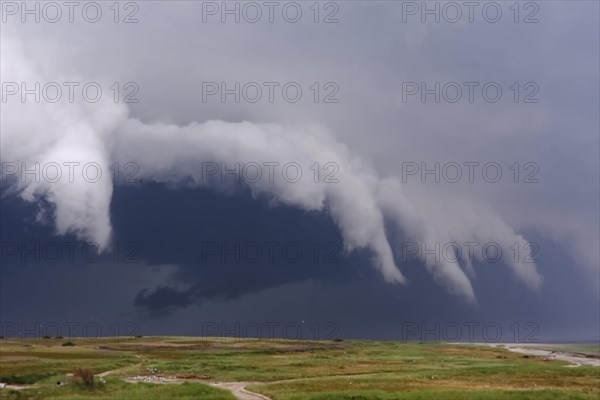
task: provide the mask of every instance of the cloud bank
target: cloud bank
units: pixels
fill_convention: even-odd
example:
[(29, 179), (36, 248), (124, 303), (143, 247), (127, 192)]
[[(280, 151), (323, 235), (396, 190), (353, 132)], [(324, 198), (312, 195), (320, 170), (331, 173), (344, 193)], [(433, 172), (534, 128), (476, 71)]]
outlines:
[[(131, 116), (128, 107), (105, 96), (97, 103), (75, 102), (41, 103), (12, 101), (3, 104), (2, 123), (2, 162), (57, 164), (74, 163), (99, 165), (105, 176), (93, 182), (76, 173), (71, 177), (64, 173), (56, 182), (30, 179), (12, 181), (22, 200), (52, 204), (50, 212), (58, 235), (71, 233), (107, 248), (111, 240), (110, 205), (114, 181), (107, 176), (112, 165), (133, 162), (139, 167), (135, 178), (177, 186), (220, 186), (219, 182), (204, 179), (204, 167), (210, 162), (240, 165), (296, 162), (305, 168), (316, 163), (332, 163), (339, 168), (338, 182), (314, 182), (311, 178), (292, 182), (276, 173), (270, 178), (243, 182), (256, 197), (306, 210), (329, 212), (340, 231), (347, 251), (366, 248), (373, 256), (372, 264), (389, 283), (406, 283), (396, 260), (401, 256), (389, 230), (396, 229), (406, 237), (433, 247), (435, 243), (496, 242), (509, 254), (511, 245), (526, 246), (526, 239), (519, 234), (490, 207), (479, 201), (458, 197), (416, 202), (404, 193), (403, 186), (398, 176), (380, 176), (369, 162), (353, 153), (348, 146), (336, 139), (336, 134), (320, 124), (293, 125), (274, 123), (231, 122), (212, 120), (184, 125), (144, 122)], [(4, 35), (2, 50), (2, 74), (5, 82), (57, 82), (80, 81), (86, 77), (57, 75), (47, 72), (61, 69), (37, 64), (17, 36)], [(472, 283), (474, 269), (468, 260), (451, 261), (425, 259), (425, 266), (435, 280), (451, 292), (473, 303), (476, 298)], [(504, 261), (520, 281), (535, 290), (540, 288), (542, 279), (534, 264), (504, 257)], [(469, 202), (469, 211), (465, 211), (464, 202)], [(56, 56), (56, 63), (60, 66), (61, 58)]]

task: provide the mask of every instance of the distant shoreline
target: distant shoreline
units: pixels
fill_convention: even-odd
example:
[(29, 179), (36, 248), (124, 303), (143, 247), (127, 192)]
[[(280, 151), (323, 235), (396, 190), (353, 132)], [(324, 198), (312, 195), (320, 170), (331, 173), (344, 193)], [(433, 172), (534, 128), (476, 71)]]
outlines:
[[(600, 367), (600, 354), (599, 349), (594, 348), (595, 352), (587, 351), (587, 348), (581, 348), (582, 343), (493, 343), (475, 342), (473, 343), (453, 343), (460, 345), (473, 345), (488, 346), (496, 348), (502, 348), (528, 356), (533, 356), (542, 357), (547, 360), (558, 360), (565, 361), (570, 363), (569, 367), (576, 367), (584, 365), (589, 366), (595, 366)], [(595, 346), (597, 343), (586, 343)]]

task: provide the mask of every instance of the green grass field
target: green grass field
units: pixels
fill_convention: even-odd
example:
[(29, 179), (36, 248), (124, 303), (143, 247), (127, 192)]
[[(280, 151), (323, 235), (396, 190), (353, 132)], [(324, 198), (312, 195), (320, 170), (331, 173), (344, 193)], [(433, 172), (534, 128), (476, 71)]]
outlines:
[[(57, 400), (102, 399), (180, 399), (235, 400), (232, 392), (207, 385), (216, 382), (249, 382), (248, 390), (266, 395), (274, 400), (380, 400), (403, 399), (600, 399), (600, 368), (592, 366), (568, 367), (566, 362), (546, 360), (485, 346), (434, 343), (355, 341), (312, 341), (213, 339), (181, 337), (147, 337), (136, 339), (74, 339), (75, 346), (61, 346), (66, 340), (0, 341), (0, 382), (21, 386), (0, 389), (0, 399), (50, 399)], [(92, 387), (85, 387), (78, 378), (69, 375), (78, 368), (90, 369), (95, 374), (105, 373), (103, 378), (96, 376)], [(123, 379), (144, 379), (149, 376), (176, 380), (177, 384), (131, 383)]]

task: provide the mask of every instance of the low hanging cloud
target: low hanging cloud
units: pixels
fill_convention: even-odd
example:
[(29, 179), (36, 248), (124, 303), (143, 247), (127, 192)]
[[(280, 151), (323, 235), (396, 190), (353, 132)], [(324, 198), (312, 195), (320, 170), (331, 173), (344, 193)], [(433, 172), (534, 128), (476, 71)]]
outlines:
[[(395, 260), (399, 257), (397, 246), (389, 232), (391, 225), (412, 240), (428, 244), (471, 241), (498, 243), (507, 255), (511, 245), (526, 246), (526, 240), (518, 234), (490, 207), (471, 199), (446, 199), (432, 198), (416, 202), (404, 193), (402, 183), (397, 176), (380, 176), (368, 161), (356, 155), (324, 126), (307, 124), (303, 126), (273, 123), (231, 122), (212, 120), (181, 125), (143, 122), (130, 116), (128, 107), (105, 96), (99, 102), (47, 103), (8, 101), (2, 107), (2, 161), (11, 165), (56, 164), (61, 166), (95, 164), (106, 175), (93, 182), (79, 174), (64, 174), (56, 181), (25, 179), (13, 179), (14, 188), (25, 202), (50, 202), (53, 222), (58, 235), (70, 233), (106, 248), (111, 242), (110, 204), (115, 182), (110, 176), (111, 166), (133, 162), (137, 166), (136, 177), (145, 182), (160, 182), (176, 187), (222, 186), (218, 179), (206, 179), (206, 166), (258, 165), (263, 167), (261, 179), (242, 181), (255, 197), (306, 210), (328, 212), (341, 232), (346, 250), (368, 249), (373, 257), (372, 264), (389, 283), (407, 283)], [(50, 69), (37, 64), (17, 37), (5, 35), (3, 39), (1, 71), (5, 82), (60, 82), (81, 81), (87, 77), (47, 75)], [(473, 303), (476, 297), (471, 281), (476, 276), (469, 260), (450, 261), (425, 259), (425, 266), (437, 282), (451, 292)], [(291, 162), (299, 164), (305, 174), (316, 161), (321, 169), (326, 162), (337, 170), (337, 182), (315, 182), (310, 174), (293, 183), (276, 169), (276, 173), (265, 177), (266, 166), (278, 167)], [(520, 281), (535, 290), (540, 288), (542, 280), (534, 264), (504, 257), (504, 261)]]

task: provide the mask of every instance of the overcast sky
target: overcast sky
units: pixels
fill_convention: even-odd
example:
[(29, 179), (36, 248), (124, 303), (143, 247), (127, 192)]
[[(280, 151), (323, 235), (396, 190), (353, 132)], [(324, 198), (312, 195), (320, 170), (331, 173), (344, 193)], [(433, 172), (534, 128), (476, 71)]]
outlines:
[(212, 2), (178, 1), (99, 2), (51, 3), (2, 1), (1, 36), (1, 272), (0, 317), (4, 334), (43, 325), (78, 323), (79, 333), (90, 335), (100, 326), (103, 335), (132, 332), (166, 334), (214, 334), (217, 326), (251, 336), (255, 325), (277, 323), (273, 335), (312, 337), (420, 338), (423, 333), (448, 339), (469, 340), (469, 323), (478, 339), (492, 340), (499, 327), (501, 340), (598, 340), (600, 319), (599, 4), (593, 1), (479, 2), (471, 7), (459, 2), (346, 1), (332, 2)]

